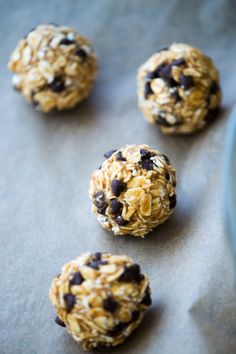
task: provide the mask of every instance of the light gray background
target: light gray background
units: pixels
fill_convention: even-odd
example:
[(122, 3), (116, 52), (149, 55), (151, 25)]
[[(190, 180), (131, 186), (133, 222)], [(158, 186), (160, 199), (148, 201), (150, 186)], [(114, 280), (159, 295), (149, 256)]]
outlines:
[[(65, 330), (54, 324), (54, 312), (47, 296), (51, 280), (59, 271), (63, 264), (84, 251), (109, 251), (120, 254), (126, 253), (139, 262), (150, 277), (153, 295), (153, 305), (141, 326), (124, 345), (112, 350), (113, 354), (125, 353), (146, 354), (230, 354), (236, 352), (236, 304), (232, 289), (233, 285), (225, 234), (223, 230), (223, 216), (221, 176), (223, 165), (222, 161), (226, 121), (235, 97), (236, 22), (235, 17), (235, 1), (217, 0), (172, 1), (136, 0), (131, 1), (91, 0), (0, 0), (0, 21), (0, 221), (1, 241), (0, 354), (68, 354), (83, 353), (82, 349), (68, 336)], [(87, 193), (90, 174), (103, 161), (103, 153), (110, 149), (119, 147), (128, 143), (146, 143), (168, 155), (177, 170), (178, 182), (178, 206), (172, 218), (164, 225), (144, 239), (114, 237), (102, 229), (91, 212)], [(221, 74), (224, 97), (224, 111), (219, 119), (203, 132), (191, 137), (165, 137), (160, 134), (157, 127), (147, 124), (138, 110), (136, 100), (136, 71), (139, 65), (159, 48), (167, 46), (173, 41), (186, 42), (200, 48), (213, 58)], [(60, 114), (43, 115), (34, 111), (21, 96), (12, 90), (10, 82), (11, 75), (6, 68), (8, 58), (19, 38), (38, 23), (51, 21), (71, 26), (92, 40), (99, 57), (100, 67), (98, 78), (92, 96), (76, 110)]]

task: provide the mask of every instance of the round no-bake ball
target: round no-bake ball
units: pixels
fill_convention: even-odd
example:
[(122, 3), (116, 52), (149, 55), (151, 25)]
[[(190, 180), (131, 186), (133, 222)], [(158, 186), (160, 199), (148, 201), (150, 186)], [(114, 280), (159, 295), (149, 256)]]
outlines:
[(169, 48), (164, 48), (150, 57), (139, 69), (137, 78), (138, 92), (138, 104), (145, 117), (149, 122), (158, 124), (162, 132), (168, 134), (188, 134), (193, 133), (205, 127), (207, 123), (213, 120), (217, 115), (221, 99), (221, 95), (218, 72), (210, 58), (204, 55), (201, 51), (186, 44), (177, 44), (173, 43)]
[(34, 105), (36, 109), (44, 112), (48, 112), (55, 109), (60, 110), (70, 109), (87, 97), (91, 90), (97, 71), (97, 59), (87, 38), (82, 37), (73, 29), (66, 27), (53, 24), (41, 24), (27, 34), (24, 38), (20, 40), (16, 48), (12, 54), (8, 65), (10, 70), (14, 72), (13, 80), (13, 84), (16, 89), (22, 92), (26, 99)]
[(176, 204), (176, 194), (175, 187), (176, 183), (175, 170), (170, 163), (169, 159), (157, 151), (150, 148), (146, 145), (128, 145), (117, 150), (113, 150), (108, 152), (104, 155), (107, 159), (103, 163), (100, 169), (93, 172), (90, 183), (89, 195), (92, 201), (92, 211), (97, 215), (97, 219), (104, 228), (113, 231), (115, 235), (123, 235), (128, 234), (142, 237), (146, 234), (169, 218)]
[(107, 253), (84, 253), (76, 259), (71, 261), (63, 266), (61, 274), (53, 280), (50, 290), (49, 296), (58, 316), (55, 321), (60, 325), (65, 327), (75, 340), (81, 343), (83, 349), (87, 350), (101, 346), (111, 347), (122, 343), (140, 323), (143, 319), (144, 313), (151, 304), (150, 290), (148, 278), (141, 273), (140, 266), (136, 264), (128, 257), (124, 255), (114, 255)]

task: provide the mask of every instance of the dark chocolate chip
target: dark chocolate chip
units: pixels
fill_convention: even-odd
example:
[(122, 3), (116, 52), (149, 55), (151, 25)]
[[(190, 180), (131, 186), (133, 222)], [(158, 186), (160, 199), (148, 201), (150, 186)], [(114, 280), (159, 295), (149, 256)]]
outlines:
[(122, 218), (123, 217), (119, 215), (119, 217), (118, 215), (115, 219), (115, 223), (116, 221), (117, 225), (121, 226), (125, 226), (128, 225), (129, 222), (126, 220)]
[(213, 81), (210, 88), (210, 93), (212, 94), (216, 94), (220, 89), (220, 88), (217, 82), (215, 81)]
[(171, 74), (172, 68), (171, 64), (167, 64), (165, 65), (160, 67), (159, 72), (159, 76), (164, 79), (169, 79), (171, 78)]
[(167, 171), (165, 174), (165, 178), (169, 181), (170, 179), (170, 175)]
[(108, 299), (103, 300), (103, 308), (107, 311), (113, 313), (115, 312), (118, 306), (118, 302), (116, 301), (112, 298), (108, 298)]
[(103, 208), (106, 203), (106, 197), (104, 193), (105, 192), (100, 191), (96, 193), (93, 198), (94, 198), (94, 205), (98, 208)]
[(62, 79), (58, 77), (55, 77), (51, 83), (50, 82), (49, 86), (53, 92), (59, 93), (63, 91), (65, 87), (64, 83)]
[(107, 159), (111, 157), (113, 153), (114, 153), (118, 150), (109, 150), (111, 151), (107, 151), (104, 155), (105, 158)]
[(124, 270), (120, 277), (119, 278), (120, 281), (129, 282), (134, 281), (136, 282), (140, 282), (143, 278), (143, 276), (140, 272), (140, 267), (138, 264), (134, 264), (130, 266), (125, 266)]
[(192, 87), (193, 85), (194, 87), (194, 82), (192, 77), (190, 76), (181, 75), (179, 81), (180, 85), (183, 86), (184, 89), (186, 90)]
[(84, 280), (84, 279), (81, 274), (80, 272), (76, 272), (75, 274), (74, 272), (72, 279), (70, 280), (70, 284), (71, 286), (76, 285), (80, 285)]
[(98, 261), (96, 260), (101, 260), (102, 256), (102, 253), (100, 252), (96, 252), (93, 256), (93, 260)]
[(148, 72), (146, 76), (146, 79), (149, 80), (153, 79), (157, 77), (156, 74), (156, 72), (154, 71), (152, 72)]
[(177, 203), (176, 196), (174, 193), (172, 196), (169, 196), (170, 206), (169, 205), (170, 209), (171, 209), (175, 207)]
[(144, 169), (149, 170), (153, 170), (153, 163), (150, 159), (150, 158), (155, 156), (156, 155), (151, 152), (147, 150), (143, 149), (140, 150), (141, 158), (141, 167)]
[(181, 59), (177, 59), (171, 62), (171, 66), (180, 66), (185, 64), (185, 59), (183, 58), (179, 58)]
[(102, 215), (105, 215), (106, 213), (107, 204), (106, 203), (103, 207), (97, 208), (97, 212)]
[(172, 78), (170, 78), (167, 80), (166, 81), (170, 88), (171, 86), (171, 88), (179, 86), (179, 83), (176, 81), (171, 77)]
[(74, 53), (82, 59), (82, 61), (85, 61), (86, 60), (88, 56), (86, 52), (86, 51), (81, 48), (80, 48)]
[(166, 155), (162, 154), (161, 156), (163, 157), (168, 165), (170, 164), (170, 160)]
[(142, 159), (141, 167), (144, 169), (149, 170), (153, 170), (153, 168), (154, 166), (152, 161), (150, 160), (148, 160), (144, 159), (143, 161)]
[(158, 125), (167, 126), (167, 127), (172, 126), (164, 119), (166, 118), (161, 117), (163, 116), (158, 115), (156, 119), (156, 122)]
[(55, 319), (55, 321), (58, 325), (62, 327), (66, 327), (65, 323), (57, 316)]
[(113, 193), (117, 198), (126, 188), (126, 184), (122, 181), (118, 179), (113, 179), (111, 183), (111, 188)]
[(66, 305), (67, 311), (70, 312), (73, 308), (76, 302), (76, 299), (74, 295), (69, 293), (67, 294), (65, 294), (64, 297), (63, 296)]
[(120, 331), (121, 333), (123, 329), (127, 327), (126, 326), (124, 323), (119, 322), (113, 329), (108, 331), (107, 334), (110, 336), (114, 337), (120, 334)]
[(141, 302), (141, 304), (143, 304), (147, 306), (150, 306), (152, 302), (150, 293), (150, 289), (148, 285), (145, 291), (145, 295)]
[(91, 261), (90, 261), (87, 263), (87, 267), (88, 266), (96, 270), (98, 270), (100, 265), (106, 265), (107, 263), (107, 261), (103, 260), (93, 260)]
[(77, 41), (73, 40), (70, 39), (66, 37), (64, 38), (60, 41), (60, 45), (71, 45), (77, 43), (75, 42)]
[(117, 151), (119, 152), (116, 154), (116, 160), (119, 161), (126, 161), (126, 160), (125, 156), (124, 158), (121, 151)]
[(171, 93), (171, 96), (176, 100), (174, 101), (179, 102), (181, 100), (181, 96), (179, 95), (178, 91), (175, 91)]
[(214, 108), (216, 109), (210, 109), (205, 117), (205, 119), (204, 119), (206, 123), (209, 123), (213, 121), (217, 116), (219, 112), (219, 108)]
[(134, 311), (133, 310), (131, 319), (128, 323), (130, 324), (135, 321), (138, 320), (139, 316), (140, 316), (140, 312), (136, 310), (137, 311)]
[(110, 201), (111, 211), (111, 213), (117, 215), (121, 215), (123, 207), (123, 204), (116, 199), (114, 198), (113, 197)]
[(149, 159), (155, 155), (149, 151), (145, 149), (140, 149), (140, 153), (142, 160), (143, 158), (145, 159)]
[(150, 82), (146, 82), (145, 84), (144, 91), (144, 96), (146, 99), (150, 96), (149, 95), (153, 94), (153, 93)]

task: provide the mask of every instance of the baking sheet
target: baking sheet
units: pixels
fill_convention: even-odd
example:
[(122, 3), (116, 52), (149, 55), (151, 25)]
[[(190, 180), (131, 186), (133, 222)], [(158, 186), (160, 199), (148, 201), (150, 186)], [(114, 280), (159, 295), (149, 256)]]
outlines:
[[(235, 98), (235, 68), (236, 46), (235, 2), (223, 0), (208, 1), (200, 0), (187, 1), (145, 0), (125, 1), (25, 0), (0, 0), (0, 34), (1, 38), (0, 57), (0, 118), (0, 185), (1, 275), (0, 354), (71, 354), (84, 352), (64, 330), (54, 324), (54, 311), (48, 299), (48, 290), (52, 278), (56, 275), (63, 264), (84, 251), (108, 251), (119, 254), (126, 253), (141, 265), (150, 278), (153, 296), (153, 305), (139, 328), (122, 346), (113, 349), (112, 353), (159, 354), (232, 353), (236, 352), (236, 303), (229, 249), (223, 226), (222, 183), (223, 153), (226, 122)], [(101, 164), (105, 151), (130, 143), (146, 143), (168, 155), (177, 170), (178, 184), (178, 206), (172, 218), (145, 239), (115, 237), (101, 228), (90, 211), (90, 204), (87, 194), (90, 173)], [(148, 124), (137, 109), (135, 76), (138, 66), (159, 48), (169, 45), (172, 41), (189, 43), (200, 48), (213, 58), (220, 71), (224, 96), (224, 109), (219, 119), (203, 132), (191, 137), (163, 137), (156, 127)], [(44, 115), (34, 111), (21, 96), (12, 90), (6, 66), (9, 55), (22, 35), (39, 22), (54, 22), (71, 26), (91, 39), (99, 56), (100, 66), (99, 76), (91, 97), (74, 111), (58, 114)]]

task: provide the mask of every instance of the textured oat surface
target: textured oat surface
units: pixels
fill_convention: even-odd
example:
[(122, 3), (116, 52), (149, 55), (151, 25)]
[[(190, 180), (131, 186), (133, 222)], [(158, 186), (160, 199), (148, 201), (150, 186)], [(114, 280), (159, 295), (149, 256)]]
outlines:
[(190, 134), (202, 129), (210, 122), (214, 120), (217, 116), (221, 98), (221, 93), (218, 72), (210, 58), (203, 54), (200, 50), (185, 44), (175, 43), (152, 55), (139, 69), (137, 78), (138, 94), (138, 104), (145, 117), (149, 122), (158, 124), (163, 133), (172, 134)]
[(11, 55), (8, 65), (9, 69), (14, 73), (12, 80), (13, 86), (23, 94), (29, 102), (33, 104), (37, 110), (48, 112), (52, 110), (66, 110), (74, 107), (89, 95), (97, 72), (97, 59), (95, 54), (88, 39), (81, 36), (73, 29), (65, 26), (61, 26), (53, 24), (41, 24), (27, 33), (19, 42), (17, 46)]
[[(115, 254), (127, 254), (142, 267), (142, 271), (148, 275), (152, 289), (152, 304), (139, 327), (122, 345), (110, 350), (97, 351), (101, 354), (173, 354), (173, 347), (176, 354), (231, 354), (235, 352), (236, 340), (236, 307), (223, 226), (222, 188), (221, 181), (225, 127), (229, 111), (235, 101), (236, 22), (233, 7), (236, 1), (222, 0), (137, 0), (133, 1), (89, 0), (30, 0), (1, 1), (0, 110), (0, 160), (1, 164), (0, 183), (0, 231), (1, 236), (0, 257), (1, 271), (0, 352), (6, 354), (83, 354), (84, 352), (65, 330), (54, 323), (55, 312), (48, 298), (48, 287), (62, 265), (84, 252), (106, 251)], [(111, 233), (101, 228), (91, 210), (91, 203), (88, 197), (88, 187), (91, 174), (97, 168), (104, 152), (128, 144), (145, 143), (167, 155), (176, 169), (178, 179), (177, 188), (178, 204), (171, 218), (145, 239), (130, 237), (111, 237)], [(148, 124), (137, 107), (136, 88), (136, 75), (138, 67), (159, 48), (165, 47), (173, 42), (182, 42), (194, 45), (212, 58), (220, 73), (223, 96), (224, 114), (198, 134), (186, 137), (164, 136), (155, 125)], [(37, 112), (16, 92), (12, 91), (11, 74), (6, 67), (10, 55), (22, 34), (39, 23), (48, 21), (68, 25), (90, 39), (99, 58), (100, 71), (91, 96), (74, 111), (47, 115)]]
[(56, 320), (61, 326), (65, 325), (67, 330), (77, 342), (81, 343), (83, 349), (88, 350), (101, 346), (112, 347), (122, 343), (142, 321), (146, 309), (151, 305), (150, 289), (148, 278), (141, 273), (140, 266), (124, 255), (114, 255), (107, 253), (85, 253), (64, 265), (60, 274), (54, 279), (50, 288), (49, 296), (58, 316)]
[(176, 203), (176, 190), (175, 192), (176, 181), (175, 170), (170, 163), (168, 157), (153, 149), (146, 145), (128, 145), (119, 149), (116, 151), (112, 150), (105, 153), (106, 161), (104, 161), (100, 169), (94, 171), (91, 177), (90, 184), (89, 195), (92, 202), (92, 211), (97, 215), (97, 219), (104, 228), (113, 231), (115, 235), (130, 235), (143, 237), (159, 225), (165, 222), (172, 213)]

